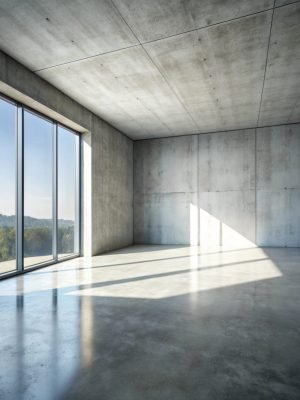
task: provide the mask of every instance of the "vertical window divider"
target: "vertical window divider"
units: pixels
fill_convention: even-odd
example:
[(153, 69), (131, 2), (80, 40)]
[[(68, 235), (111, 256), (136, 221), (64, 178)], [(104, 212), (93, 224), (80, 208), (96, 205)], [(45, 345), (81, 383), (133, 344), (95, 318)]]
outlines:
[(53, 257), (56, 262), (58, 259), (58, 148), (57, 150), (58, 143), (57, 139), (58, 129), (58, 124), (54, 122), (53, 127), (53, 236), (52, 234), (53, 240)]
[(81, 238), (80, 231), (81, 217), (80, 202), (81, 188), (80, 169), (81, 161), (80, 140), (80, 136), (77, 136), (76, 145), (76, 154), (75, 187), (76, 192), (75, 197), (75, 207), (74, 236), (75, 240), (74, 247), (74, 252), (80, 254), (81, 252)]
[(17, 109), (17, 154), (16, 161), (17, 165), (16, 172), (17, 177), (16, 182), (16, 263), (18, 272), (22, 272), (24, 268), (24, 256), (23, 258), (24, 250), (24, 234), (23, 236), (24, 228), (24, 218), (23, 214), (24, 208), (24, 110), (22, 106), (18, 104)]

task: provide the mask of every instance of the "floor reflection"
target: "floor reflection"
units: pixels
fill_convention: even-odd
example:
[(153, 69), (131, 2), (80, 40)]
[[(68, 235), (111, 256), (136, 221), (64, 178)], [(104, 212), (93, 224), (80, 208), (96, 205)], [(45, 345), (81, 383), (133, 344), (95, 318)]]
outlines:
[[(92, 362), (93, 350), (93, 314), (92, 301), (91, 297), (80, 297), (81, 315), (81, 349), (82, 353), (83, 365), (86, 367), (90, 366)], [(92, 273), (91, 264), (91, 260), (86, 260), (86, 264), (87, 268), (79, 271), (78, 278), (78, 285), (79, 287), (82, 281), (89, 282), (87, 285), (88, 287), (92, 287)]]
[(295, 399), (300, 397), (299, 353), (294, 350), (300, 347), (299, 287), (300, 277), (300, 249), (244, 249), (240, 251), (201, 253), (198, 247), (166, 248), (139, 246), (99, 257), (72, 260), (0, 282), (1, 339), (0, 344), (0, 400), (73, 400), (112, 399), (116, 400), (185, 399), (260, 399), (264, 400)]
[(71, 384), (81, 364), (81, 322), (83, 310), (80, 297), (66, 297), (61, 295), (57, 287), (60, 277), (56, 274), (51, 274), (53, 289), (38, 294), (26, 293), (26, 284), (30, 284), (29, 279), (24, 276), (13, 278), (16, 283), (16, 296), (0, 296), (1, 316), (1, 335), (0, 348), (1, 352), (0, 371), (0, 398), (5, 400), (28, 399), (56, 399), (63, 395)]

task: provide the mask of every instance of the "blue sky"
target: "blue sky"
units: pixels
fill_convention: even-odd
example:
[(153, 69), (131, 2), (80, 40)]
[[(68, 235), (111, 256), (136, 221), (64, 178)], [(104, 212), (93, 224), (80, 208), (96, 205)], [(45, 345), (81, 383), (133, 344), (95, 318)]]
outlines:
[(9, 104), (0, 99), (0, 213), (10, 215), (14, 214), (15, 206), (14, 202), (15, 190), (15, 152), (14, 148), (15, 144), (15, 108)]
[[(24, 140), (24, 215), (38, 218), (52, 218), (52, 138), (53, 126), (50, 122), (25, 111), (24, 122), (25, 133)], [(0, 99), (0, 213), (7, 215), (15, 214), (15, 151), (16, 110), (14, 106)], [(68, 219), (74, 219), (75, 211), (75, 141), (77, 137), (64, 128), (59, 128), (58, 135), (58, 164), (59, 168), (58, 177), (58, 208), (59, 218)]]

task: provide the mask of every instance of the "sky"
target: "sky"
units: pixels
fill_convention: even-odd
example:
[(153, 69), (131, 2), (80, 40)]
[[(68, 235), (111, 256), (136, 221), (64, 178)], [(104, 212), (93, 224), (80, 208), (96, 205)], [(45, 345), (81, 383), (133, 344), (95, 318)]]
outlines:
[[(24, 120), (24, 215), (36, 218), (52, 218), (52, 171), (53, 165), (52, 154), (53, 146), (52, 142), (53, 134), (53, 125), (48, 121), (29, 112), (25, 111)], [(0, 213), (6, 215), (15, 215), (16, 141), (15, 135), (16, 129), (16, 107), (0, 98)], [(79, 138), (67, 130), (59, 127), (58, 132), (58, 218), (74, 220), (75, 212), (75, 141)]]

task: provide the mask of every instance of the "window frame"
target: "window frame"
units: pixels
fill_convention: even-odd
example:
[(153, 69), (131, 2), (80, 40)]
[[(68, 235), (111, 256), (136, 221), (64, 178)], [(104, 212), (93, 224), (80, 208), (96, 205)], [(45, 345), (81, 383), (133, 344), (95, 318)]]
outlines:
[[(81, 222), (82, 218), (81, 211), (81, 174), (81, 134), (56, 120), (49, 117), (34, 109), (15, 100), (0, 92), (0, 99), (9, 103), (16, 107), (16, 126), (15, 161), (16, 165), (15, 184), (15, 209), (16, 221), (15, 225), (16, 231), (16, 263), (15, 270), (7, 272), (0, 273), (0, 280), (23, 274), (38, 269), (79, 257), (82, 255), (81, 251), (82, 247), (81, 238)], [(35, 264), (25, 268), (24, 263), (24, 117), (25, 111), (30, 113), (51, 123), (53, 128), (52, 173), (52, 253), (53, 259), (51, 260)], [(76, 188), (74, 232), (74, 250), (76, 249), (75, 242), (77, 242), (78, 251), (70, 255), (60, 258), (58, 254), (58, 160), (58, 133), (59, 127), (67, 130), (78, 137), (76, 148)]]

